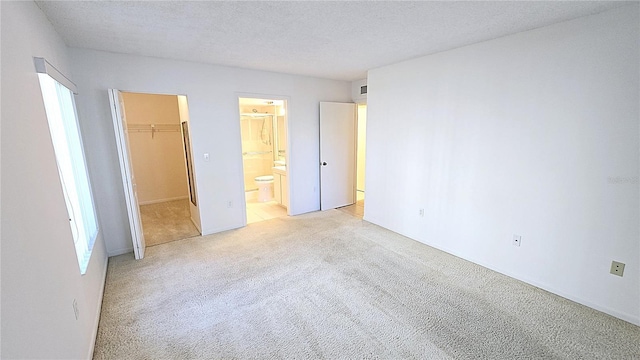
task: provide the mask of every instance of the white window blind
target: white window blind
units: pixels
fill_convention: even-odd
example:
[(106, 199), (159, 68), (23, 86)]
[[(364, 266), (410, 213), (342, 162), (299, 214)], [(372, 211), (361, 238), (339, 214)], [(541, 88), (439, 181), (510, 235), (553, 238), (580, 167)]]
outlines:
[(39, 73), (40, 83), (59, 173), (66, 203), (78, 261), (81, 274), (85, 273), (88, 265), (91, 253), (98, 231), (96, 216), (79, 127), (73, 92), (68, 88), (45, 73)]

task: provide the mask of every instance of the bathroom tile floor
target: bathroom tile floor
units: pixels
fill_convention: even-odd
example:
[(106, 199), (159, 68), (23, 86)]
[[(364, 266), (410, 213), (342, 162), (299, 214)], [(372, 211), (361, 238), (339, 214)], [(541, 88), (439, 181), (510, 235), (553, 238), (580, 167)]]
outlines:
[(346, 206), (338, 208), (337, 210), (347, 213), (351, 215), (359, 218), (362, 219), (364, 214), (364, 199), (362, 199), (351, 205)]
[(251, 201), (247, 201), (246, 205), (247, 207), (247, 224), (258, 222), (275, 218), (287, 216), (287, 209), (281, 206), (275, 201), (263, 202)]

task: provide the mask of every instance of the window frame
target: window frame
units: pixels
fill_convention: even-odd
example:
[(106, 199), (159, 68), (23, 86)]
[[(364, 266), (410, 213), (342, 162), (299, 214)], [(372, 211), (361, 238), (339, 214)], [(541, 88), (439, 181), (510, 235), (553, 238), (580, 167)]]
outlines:
[(54, 150), (58, 172), (69, 218), (69, 222), (80, 271), (82, 275), (86, 273), (94, 245), (100, 230), (91, 183), (84, 148), (75, 101), (78, 87), (43, 58), (33, 58), (35, 63), (41, 89), (50, 133)]

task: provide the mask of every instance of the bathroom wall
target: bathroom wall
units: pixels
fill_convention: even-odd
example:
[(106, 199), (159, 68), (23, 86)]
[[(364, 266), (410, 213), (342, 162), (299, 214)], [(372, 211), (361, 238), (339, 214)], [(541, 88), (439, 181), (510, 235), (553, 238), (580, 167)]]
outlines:
[[(277, 133), (277, 140), (278, 144), (277, 151), (277, 159), (281, 161), (286, 161), (287, 145), (286, 118), (285, 114), (280, 116), (277, 116), (277, 125), (275, 130)], [(279, 105), (277, 108), (278, 114), (282, 114), (281, 110)]]
[[(271, 116), (265, 117), (241, 116), (240, 122), (241, 126), (242, 148), (242, 154), (244, 174), (244, 185), (245, 191), (249, 191), (258, 190), (254, 180), (256, 176), (272, 175), (274, 143), (273, 120)], [(241, 105), (240, 110), (240, 114), (253, 114), (254, 112), (264, 114), (274, 114), (274, 106), (261, 106)]]
[(149, 130), (151, 124), (162, 125), (171, 125), (171, 131), (163, 132), (157, 132), (143, 131), (129, 130), (129, 144), (134, 174), (136, 179), (139, 204), (141, 205), (186, 198), (188, 197), (188, 186), (186, 172), (186, 164), (183, 145), (177, 95), (163, 95), (123, 92), (123, 96), (128, 126), (137, 125), (149, 125)]
[[(639, 8), (638, 3), (606, 12), (383, 67), (369, 71), (365, 219), (422, 242), (636, 324), (640, 324), (639, 159), (639, 103), (640, 89)], [(627, 264), (623, 278), (609, 273), (612, 259)], [(523, 237), (520, 246), (511, 245), (514, 233)]]

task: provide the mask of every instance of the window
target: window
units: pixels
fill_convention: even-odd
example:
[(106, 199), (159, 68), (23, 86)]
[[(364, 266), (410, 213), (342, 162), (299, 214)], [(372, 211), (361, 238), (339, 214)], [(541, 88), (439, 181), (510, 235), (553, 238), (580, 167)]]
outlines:
[(79, 265), (82, 275), (86, 272), (94, 242), (97, 236), (98, 229), (94, 205), (87, 170), (74, 100), (74, 93), (69, 87), (76, 87), (43, 59), (36, 59), (36, 63), (51, 136), (55, 152), (58, 170), (61, 181)]

